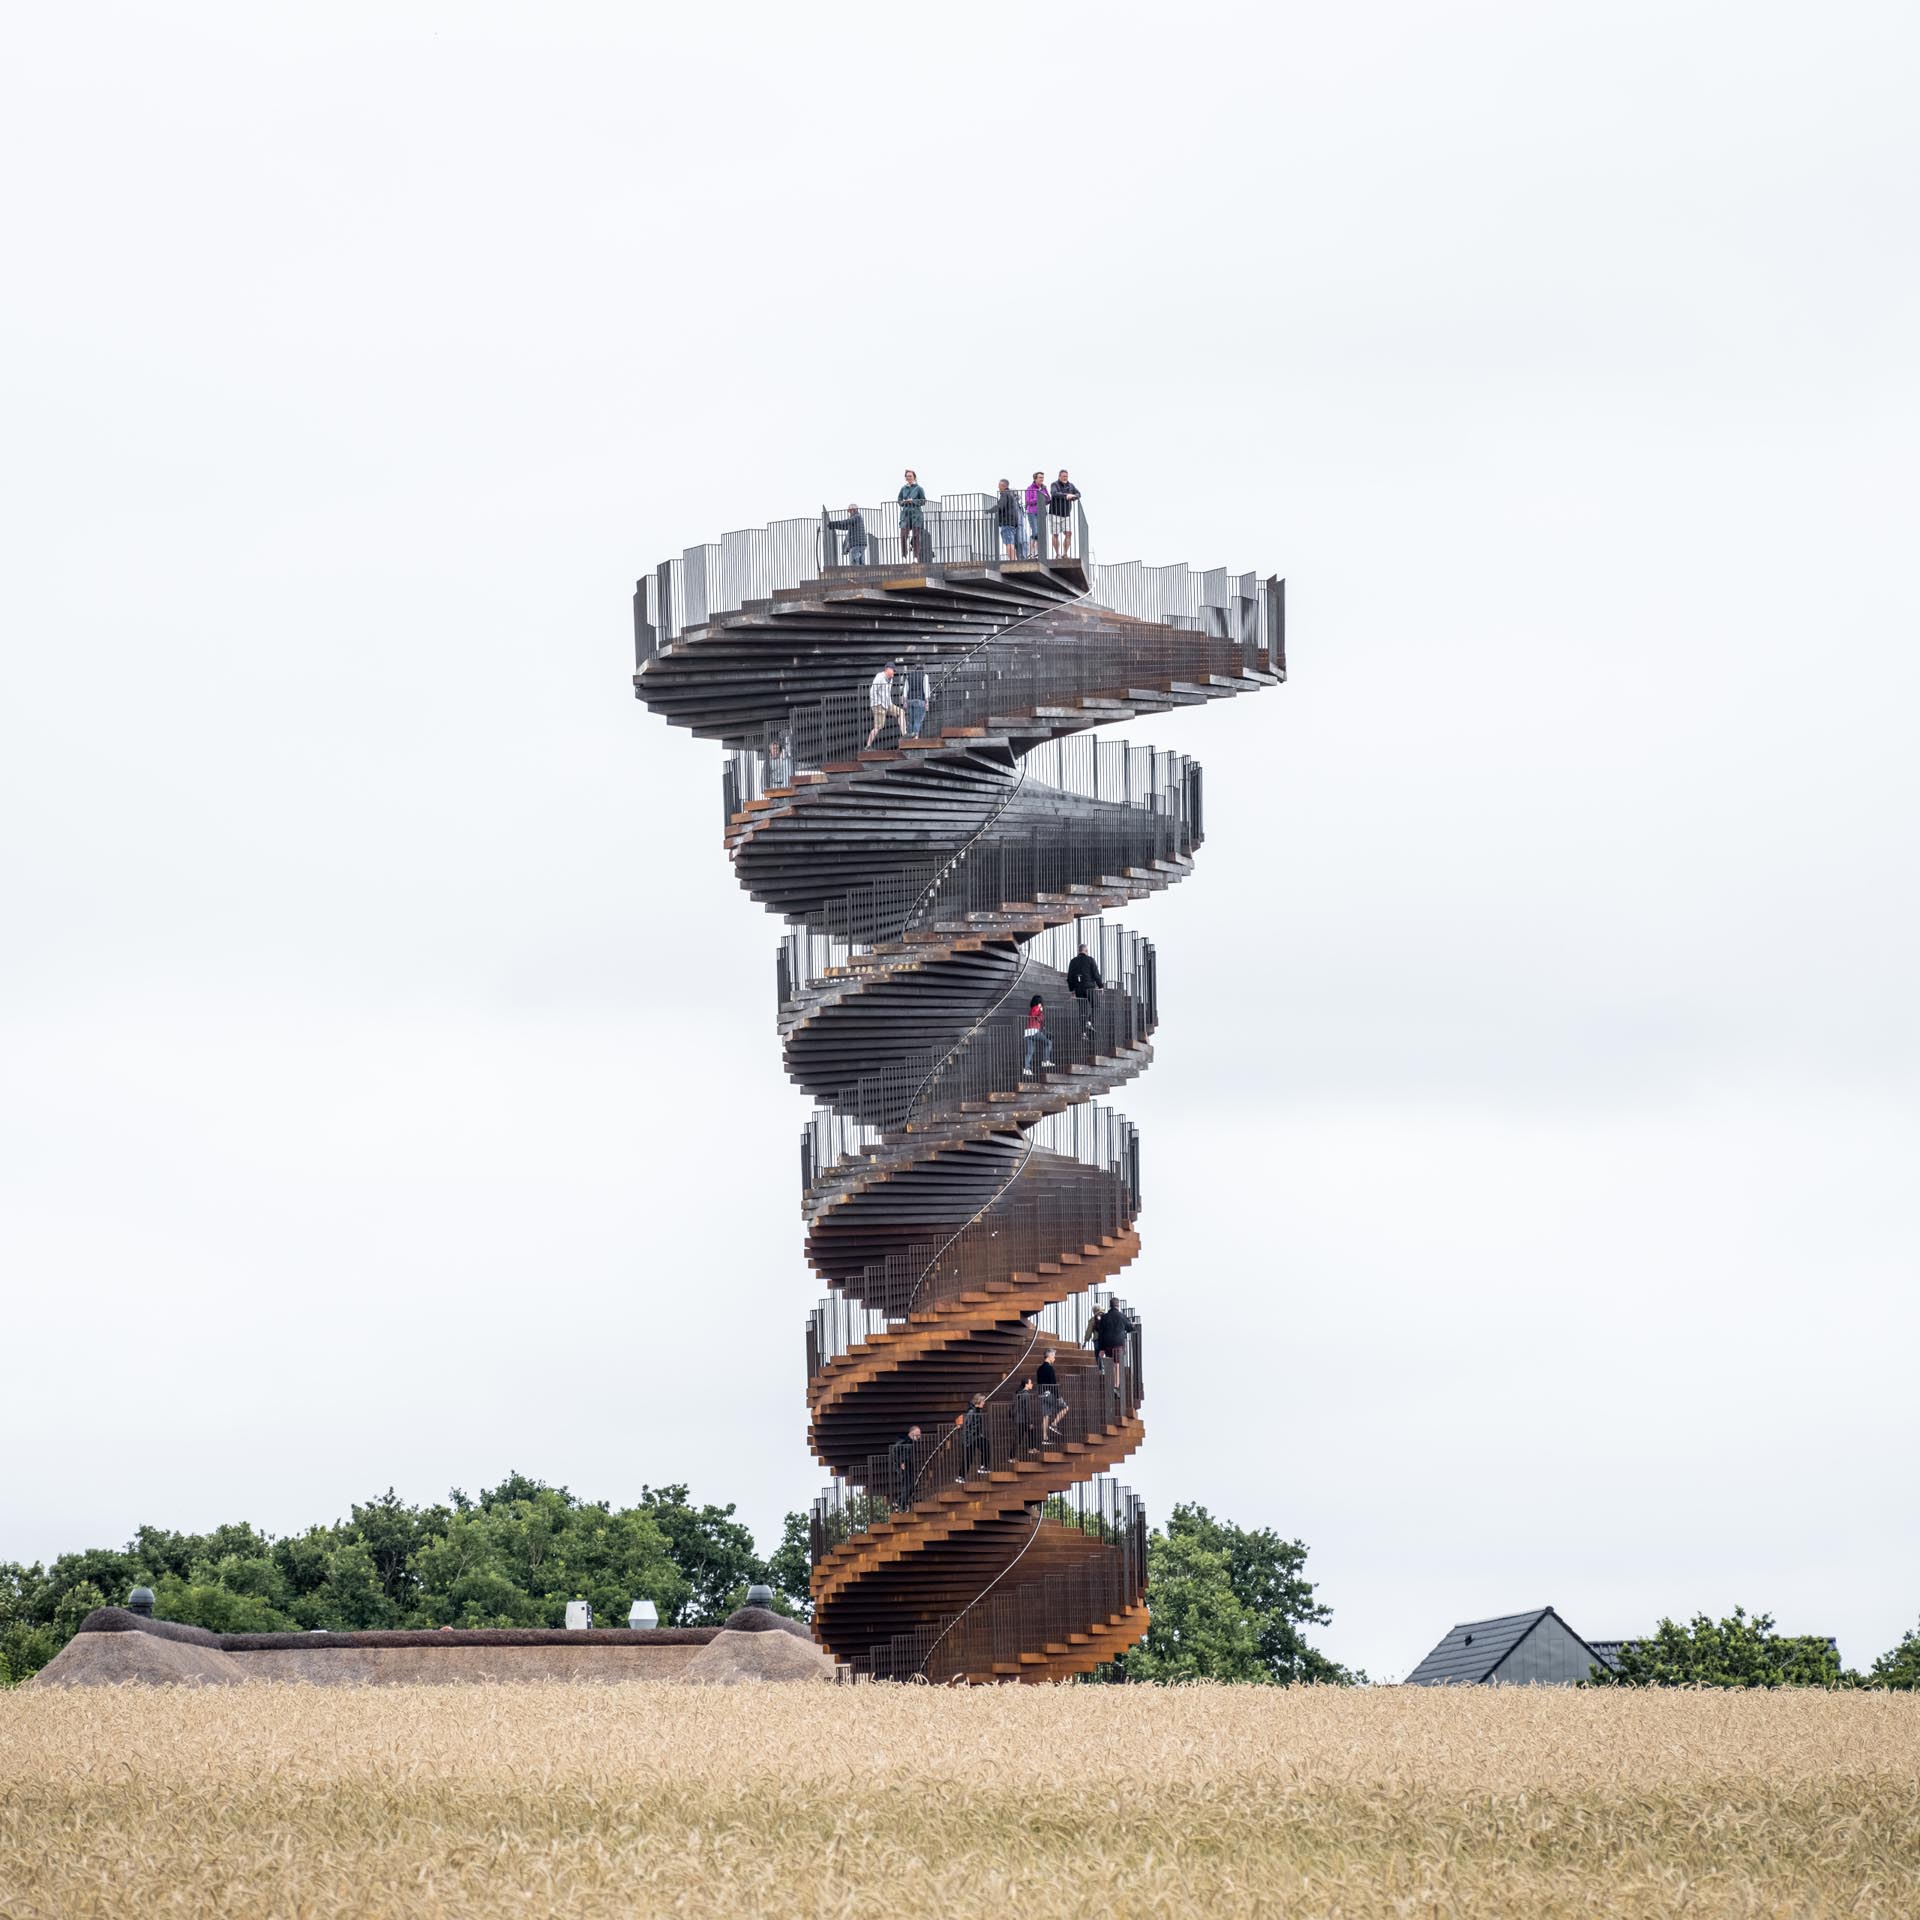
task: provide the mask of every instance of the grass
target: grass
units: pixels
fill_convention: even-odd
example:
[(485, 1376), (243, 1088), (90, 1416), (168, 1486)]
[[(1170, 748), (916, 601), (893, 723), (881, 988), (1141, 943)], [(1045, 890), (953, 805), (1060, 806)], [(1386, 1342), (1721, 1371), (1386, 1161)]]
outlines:
[(1504, 1920), (1920, 1915), (1920, 1695), (1526, 1690), (701, 1688), (638, 1684), (367, 1689), (105, 1689), (0, 1693), (0, 1916), (13, 1920), (86, 1920), (86, 1916), (419, 1917), (717, 1915), (1053, 1920), (1058, 1916), (1499, 1916)]

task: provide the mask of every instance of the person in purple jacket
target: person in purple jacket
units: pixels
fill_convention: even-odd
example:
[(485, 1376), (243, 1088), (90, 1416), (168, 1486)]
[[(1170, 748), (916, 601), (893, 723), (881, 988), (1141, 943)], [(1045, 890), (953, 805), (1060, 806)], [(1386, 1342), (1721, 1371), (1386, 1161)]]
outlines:
[(1050, 505), (1050, 490), (1043, 471), (1036, 470), (1024, 492), (1024, 506), (1030, 535), (1025, 557), (1038, 559), (1046, 556), (1045, 537), (1045, 524)]

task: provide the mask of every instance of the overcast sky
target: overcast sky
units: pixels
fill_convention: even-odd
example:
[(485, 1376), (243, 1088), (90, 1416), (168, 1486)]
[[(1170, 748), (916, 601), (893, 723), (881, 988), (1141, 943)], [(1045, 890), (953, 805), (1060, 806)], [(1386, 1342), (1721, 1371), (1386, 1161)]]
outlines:
[(638, 572), (724, 530), (890, 493), (906, 463), (937, 493), (1070, 465), (1104, 557), (1278, 571), (1289, 578), (1291, 685), (1127, 730), (1205, 762), (1209, 836), (1192, 879), (1126, 918), (1160, 947), (1158, 1062), (1118, 1103), (1141, 1123), (1148, 1445), (1125, 1475), (1159, 1516), (1177, 1499), (1308, 1541), (1337, 1657), (1397, 1677), (1453, 1622), (1550, 1602), (1590, 1637), (1744, 1603), (1866, 1662), (1920, 1617), (1916, 1452), (1916, 504), (1920, 23), (1910, 5), (1296, 6), (877, 8), (457, 6), (20, 10), (0, 83), (5, 700), (1, 704), (0, 1559), (123, 1541), (140, 1522), (295, 1529), (388, 1487), (426, 1500), (521, 1469), (615, 1501), (678, 1478), (773, 1535), (823, 1478), (805, 1455), (797, 1129), (774, 1034), (774, 923), (735, 888), (719, 842), (719, 757), (634, 704), (629, 597)]

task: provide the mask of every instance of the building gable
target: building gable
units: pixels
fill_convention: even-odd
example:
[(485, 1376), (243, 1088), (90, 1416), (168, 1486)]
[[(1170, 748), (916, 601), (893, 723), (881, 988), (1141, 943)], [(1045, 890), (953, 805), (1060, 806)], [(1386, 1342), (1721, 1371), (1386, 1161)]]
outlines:
[(1589, 1680), (1593, 1668), (1601, 1663), (1592, 1648), (1570, 1629), (1551, 1609), (1547, 1609), (1492, 1670), (1489, 1678), (1499, 1684), (1573, 1684)]

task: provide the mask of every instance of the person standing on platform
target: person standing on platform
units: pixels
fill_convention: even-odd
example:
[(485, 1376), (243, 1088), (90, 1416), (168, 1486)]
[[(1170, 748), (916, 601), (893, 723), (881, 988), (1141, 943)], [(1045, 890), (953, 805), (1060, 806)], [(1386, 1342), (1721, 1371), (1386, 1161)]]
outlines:
[(1037, 559), (1046, 558), (1045, 528), (1050, 508), (1050, 490), (1043, 471), (1035, 469), (1030, 483), (1025, 490), (1023, 503), (1029, 530), (1027, 557)]
[(873, 715), (873, 725), (866, 744), (870, 750), (890, 717), (894, 720), (904, 737), (906, 715), (894, 699), (893, 682), (895, 669), (889, 665), (884, 667), (874, 676), (869, 689), (870, 708)]
[(1070, 482), (1067, 470), (1062, 469), (1049, 491), (1049, 511), (1053, 540), (1053, 558), (1070, 558), (1073, 539), (1073, 517), (1075, 505), (1081, 497), (1079, 489)]
[(867, 532), (862, 514), (857, 504), (849, 503), (846, 519), (833, 519), (828, 522), (830, 527), (845, 534), (846, 559), (849, 566), (860, 567), (866, 565), (867, 547)]
[(1021, 557), (1024, 512), (1020, 496), (1013, 492), (1008, 481), (1002, 478), (990, 510), (992, 519), (997, 531), (1003, 559)]
[(930, 677), (924, 666), (908, 665), (902, 674), (907, 736), (916, 739), (921, 736), (931, 701)]
[(1081, 944), (1074, 960), (1070, 963), (1066, 976), (1069, 989), (1078, 1002), (1084, 1036), (1091, 1038), (1094, 1031), (1095, 993), (1105, 985), (1099, 969), (1085, 944)]
[(889, 1462), (895, 1486), (895, 1506), (903, 1510), (911, 1507), (914, 1499), (916, 1470), (914, 1455), (923, 1430), (916, 1424), (909, 1427), (904, 1435), (894, 1441), (889, 1450)]
[(1037, 1054), (1044, 1069), (1051, 1069), (1053, 1059), (1050, 1039), (1045, 1031), (1045, 1016), (1042, 996), (1037, 994), (1032, 997), (1025, 1024), (1023, 1070), (1023, 1078), (1033, 1078)]
[(905, 472), (904, 483), (898, 491), (899, 519), (903, 557), (924, 562), (925, 558), (925, 489), (918, 483), (915, 471), (908, 468)]
[(1057, 1371), (1054, 1365), (1057, 1350), (1049, 1348), (1034, 1376), (1040, 1393), (1042, 1414), (1041, 1431), (1042, 1447), (1059, 1438), (1059, 1428), (1071, 1410), (1060, 1394)]
[(769, 747), (767, 762), (767, 783), (770, 790), (789, 787), (792, 781), (793, 765), (790, 738), (784, 734), (776, 734)]

